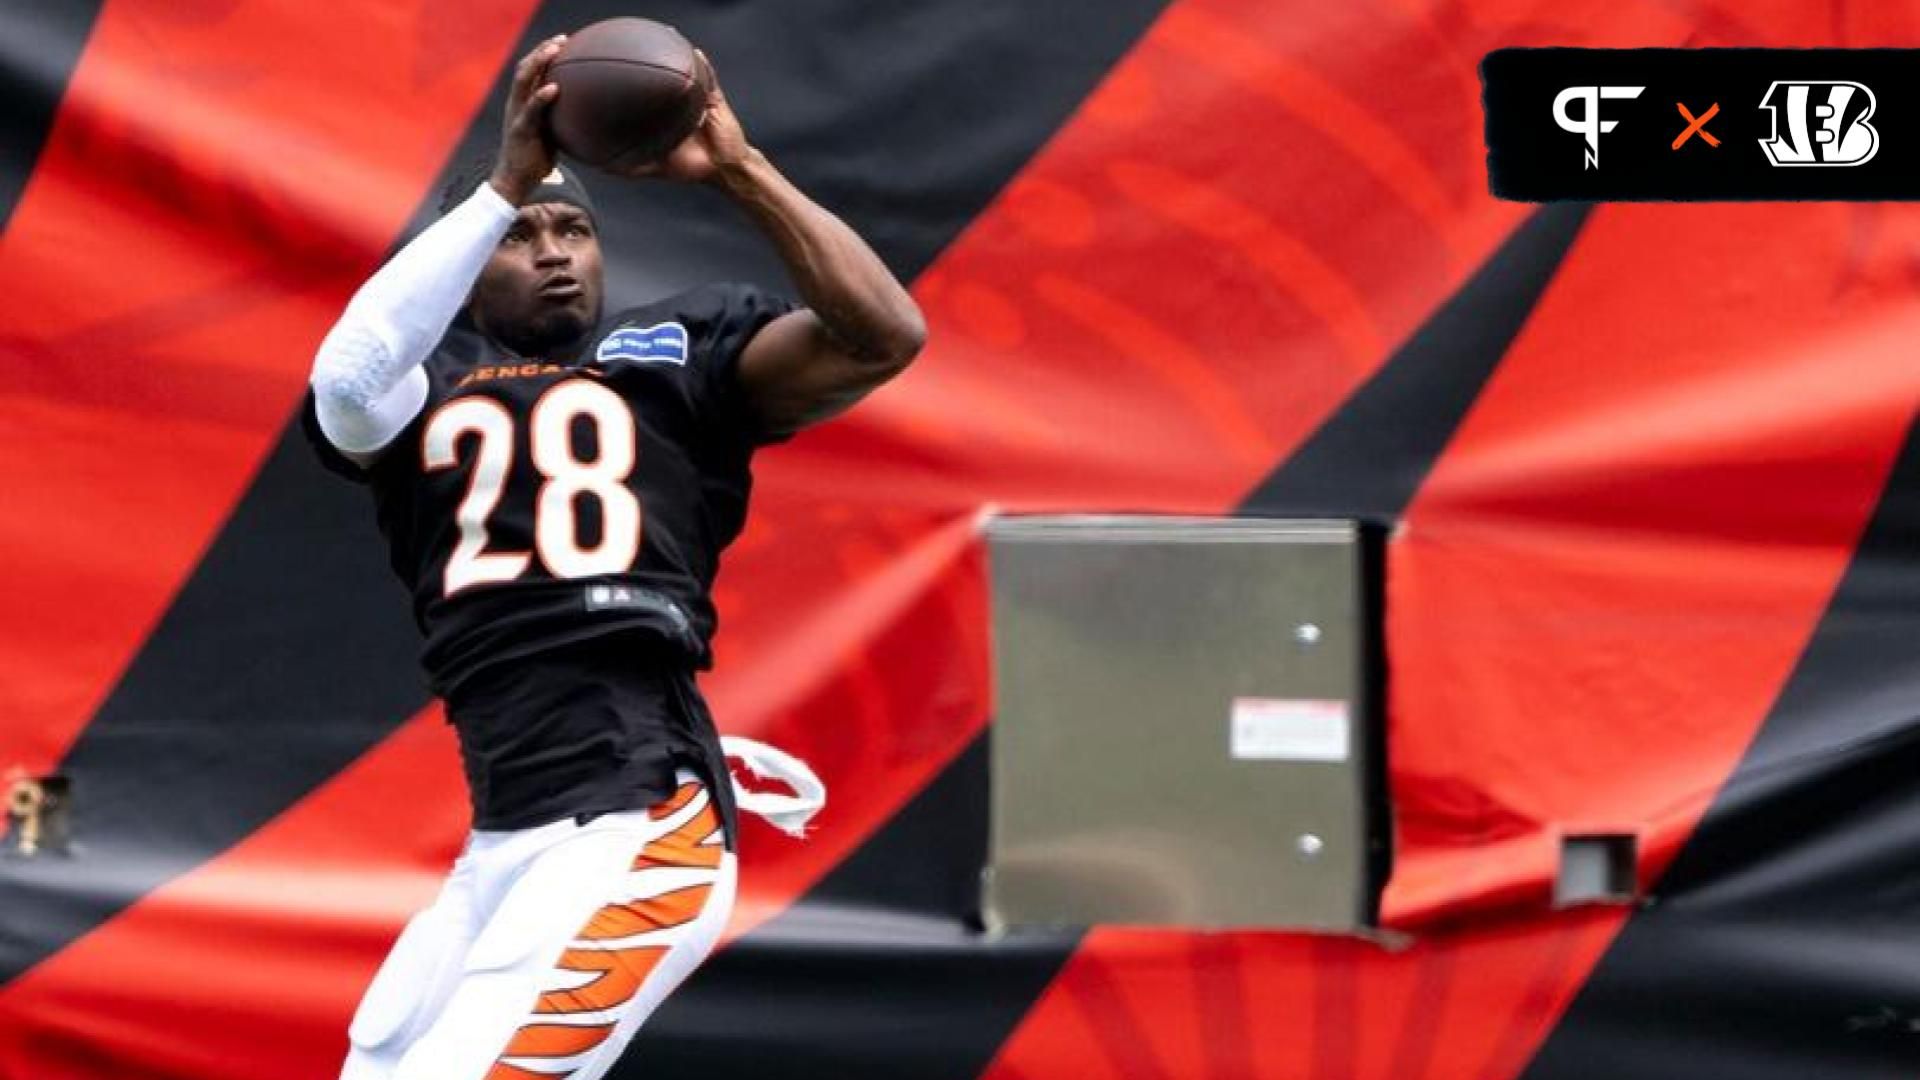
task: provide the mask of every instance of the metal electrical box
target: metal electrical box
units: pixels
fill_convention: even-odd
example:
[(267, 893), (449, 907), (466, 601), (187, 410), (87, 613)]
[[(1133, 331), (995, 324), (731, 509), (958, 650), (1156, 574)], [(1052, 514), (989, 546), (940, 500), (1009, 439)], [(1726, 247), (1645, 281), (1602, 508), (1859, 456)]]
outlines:
[(1362, 930), (1374, 925), (1389, 858), (1381, 708), (1380, 537), (1356, 522), (1152, 517), (1034, 517), (999, 519), (988, 526), (995, 701), (991, 748), (989, 864), (984, 875), (983, 918), (990, 927), (1089, 923)]

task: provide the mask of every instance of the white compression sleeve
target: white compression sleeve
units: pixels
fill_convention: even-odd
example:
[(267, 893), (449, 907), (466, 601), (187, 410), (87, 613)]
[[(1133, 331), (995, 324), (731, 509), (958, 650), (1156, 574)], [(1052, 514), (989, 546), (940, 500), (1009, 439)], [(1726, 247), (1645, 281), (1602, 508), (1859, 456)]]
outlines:
[(468, 199), (410, 241), (357, 292), (316, 353), (311, 379), (321, 431), (342, 451), (366, 453), (381, 450), (411, 422), (425, 403), (429, 384), (421, 365), (456, 315), (491, 254), (516, 217), (515, 208), (485, 183)]

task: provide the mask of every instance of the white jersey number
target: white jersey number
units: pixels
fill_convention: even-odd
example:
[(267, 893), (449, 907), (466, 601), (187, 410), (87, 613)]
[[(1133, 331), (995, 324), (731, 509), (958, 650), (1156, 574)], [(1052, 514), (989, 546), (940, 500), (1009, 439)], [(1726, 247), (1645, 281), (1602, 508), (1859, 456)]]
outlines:
[[(530, 450), (534, 466), (544, 479), (535, 506), (535, 549), (543, 566), (556, 578), (573, 578), (628, 570), (638, 553), (642, 522), (641, 503), (625, 483), (635, 466), (637, 441), (633, 414), (619, 395), (598, 383), (574, 378), (547, 390), (532, 408)], [(466, 397), (442, 406), (429, 421), (423, 435), (423, 466), (429, 472), (458, 466), (457, 441), (469, 433), (479, 436), (468, 491), (455, 512), (460, 535), (445, 568), (444, 595), (475, 584), (510, 581), (522, 575), (529, 564), (529, 552), (487, 552), (487, 520), (498, 506), (514, 458), (514, 421), (504, 406), (489, 397)], [(600, 502), (600, 539), (591, 547), (581, 545), (576, 512), (579, 499), (588, 495)], [(596, 456), (585, 460), (576, 455), (572, 436), (575, 424), (584, 419), (593, 425)]]

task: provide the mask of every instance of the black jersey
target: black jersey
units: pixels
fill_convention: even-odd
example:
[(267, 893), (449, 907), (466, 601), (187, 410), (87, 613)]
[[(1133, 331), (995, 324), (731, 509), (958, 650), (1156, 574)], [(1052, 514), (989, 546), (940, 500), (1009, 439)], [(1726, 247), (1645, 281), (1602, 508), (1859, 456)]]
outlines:
[[(394, 569), (412, 591), (414, 616), (425, 638), (422, 663), (461, 732), (478, 818), (531, 817), (520, 795), (504, 810), (490, 793), (492, 764), (474, 759), (478, 741), (502, 742), (509, 757), (587, 756), (553, 744), (584, 726), (565, 722), (541, 746), (523, 747), (491, 730), (513, 722), (498, 714), (500, 666), (535, 656), (567, 659), (513, 665), (539, 680), (541, 663), (561, 671), (592, 643), (612, 635), (646, 657), (645, 670), (706, 667), (716, 620), (709, 593), (721, 552), (744, 526), (753, 449), (764, 441), (737, 389), (735, 365), (748, 339), (792, 305), (744, 286), (712, 286), (617, 314), (572, 364), (525, 361), (463, 325), (450, 331), (425, 364), (430, 391), (422, 411), (367, 470), (347, 460), (320, 434), (309, 403), (305, 428), (327, 468), (371, 487)], [(575, 801), (563, 813), (616, 809)]]

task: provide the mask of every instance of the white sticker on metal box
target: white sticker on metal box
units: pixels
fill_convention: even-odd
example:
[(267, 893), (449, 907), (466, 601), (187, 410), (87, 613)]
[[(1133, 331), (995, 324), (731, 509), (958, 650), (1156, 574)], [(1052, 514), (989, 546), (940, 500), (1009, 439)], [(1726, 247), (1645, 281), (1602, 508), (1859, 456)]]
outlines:
[(1233, 701), (1230, 722), (1230, 751), (1233, 759), (1338, 762), (1349, 760), (1350, 724), (1348, 702), (1337, 700), (1237, 698)]

